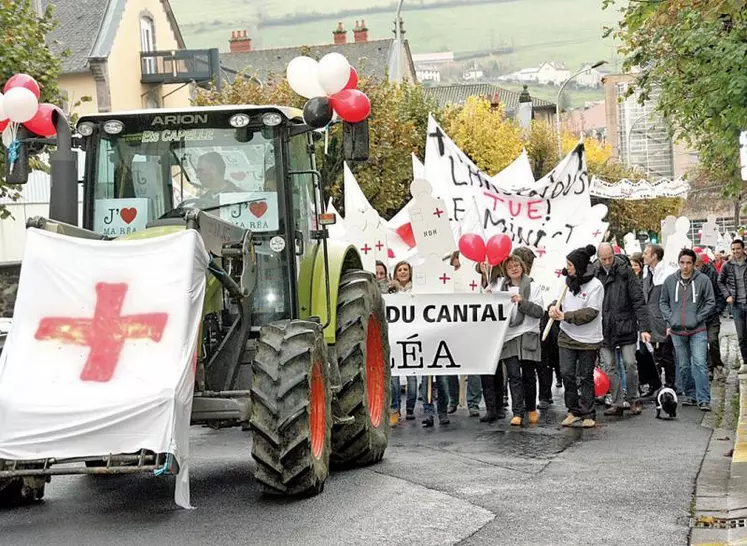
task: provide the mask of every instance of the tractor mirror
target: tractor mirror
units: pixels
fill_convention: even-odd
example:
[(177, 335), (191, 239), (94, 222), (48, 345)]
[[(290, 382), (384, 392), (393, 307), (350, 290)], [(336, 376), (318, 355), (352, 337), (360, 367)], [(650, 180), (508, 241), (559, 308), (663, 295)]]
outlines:
[(18, 140), (5, 149), (5, 182), (8, 184), (26, 184), (28, 180), (29, 170), (29, 154), (28, 145), (23, 141), (31, 134), (23, 126), (19, 126), (17, 134)]
[(352, 162), (361, 162), (369, 160), (369, 133), (368, 120), (357, 123), (343, 122), (343, 144), (344, 160)]

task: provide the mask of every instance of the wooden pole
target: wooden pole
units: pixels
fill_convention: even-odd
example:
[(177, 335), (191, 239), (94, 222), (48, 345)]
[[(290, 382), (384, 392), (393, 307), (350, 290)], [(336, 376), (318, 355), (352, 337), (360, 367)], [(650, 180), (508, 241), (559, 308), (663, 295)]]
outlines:
[[(542, 341), (545, 341), (551, 329), (554, 322), (554, 318), (550, 318), (543, 333)], [(567, 293), (568, 288), (567, 283), (564, 287), (557, 304), (558, 309), (562, 309), (562, 304)]]

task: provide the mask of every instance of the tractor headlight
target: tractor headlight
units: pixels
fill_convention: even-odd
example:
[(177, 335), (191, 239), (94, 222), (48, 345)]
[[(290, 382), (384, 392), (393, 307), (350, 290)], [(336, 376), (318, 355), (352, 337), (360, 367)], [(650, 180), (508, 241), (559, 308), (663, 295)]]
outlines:
[(283, 122), (282, 117), (279, 113), (274, 112), (270, 112), (262, 115), (262, 120), (264, 125), (270, 127), (274, 127), (279, 125)]
[(237, 128), (241, 128), (245, 127), (249, 124), (250, 120), (249, 116), (245, 114), (235, 114), (229, 119), (229, 123), (232, 127)]
[(93, 133), (95, 128), (93, 123), (89, 122), (83, 122), (78, 124), (76, 128), (79, 134), (85, 137), (91, 136)]
[(103, 125), (104, 131), (108, 134), (118, 134), (122, 132), (124, 128), (124, 124), (118, 120), (108, 120)]

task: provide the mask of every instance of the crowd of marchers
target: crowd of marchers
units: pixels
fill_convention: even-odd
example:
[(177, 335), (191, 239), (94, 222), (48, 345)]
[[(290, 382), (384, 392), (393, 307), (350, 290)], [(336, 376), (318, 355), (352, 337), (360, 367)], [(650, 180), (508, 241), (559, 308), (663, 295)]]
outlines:
[[(713, 261), (700, 249), (682, 248), (675, 261), (665, 257), (662, 245), (649, 244), (643, 252), (627, 256), (608, 243), (575, 249), (566, 256), (563, 291), (552, 301), (543, 301), (541, 287), (529, 276), (536, 255), (528, 247), (517, 247), (499, 267), (475, 266), (482, 277), (482, 292), (512, 292), (509, 322), (495, 374), (466, 376), (466, 405), (470, 416), (489, 424), (506, 418), (510, 407), (512, 427), (539, 423), (540, 413), (555, 404), (554, 393), (563, 392), (566, 414), (562, 426), (590, 428), (596, 426), (599, 405), (606, 416), (640, 415), (646, 402), (656, 401), (663, 389), (671, 389), (680, 404), (711, 412), (710, 383), (726, 378), (718, 340), (722, 316), (733, 316), (743, 360), (747, 363), (747, 266), (743, 241), (738, 239), (731, 243), (731, 256), (720, 252)], [(406, 420), (414, 420), (416, 405), (422, 403), (424, 427), (434, 427), (436, 414), (440, 425), (448, 425), (459, 405), (461, 376), (392, 377), (391, 426), (396, 426), (402, 417), (403, 397)], [(414, 267), (403, 260), (390, 273), (384, 264), (378, 261), (376, 275), (383, 293), (411, 292)], [(597, 365), (608, 375), (610, 387), (607, 395), (596, 397), (594, 372)], [(448, 258), (455, 269), (462, 267), (458, 251)]]

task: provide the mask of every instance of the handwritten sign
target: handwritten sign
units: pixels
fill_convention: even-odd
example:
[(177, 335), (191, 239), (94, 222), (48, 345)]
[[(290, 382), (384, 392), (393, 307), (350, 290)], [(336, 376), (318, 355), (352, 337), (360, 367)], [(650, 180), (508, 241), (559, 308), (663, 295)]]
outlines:
[(511, 305), (508, 291), (489, 294), (406, 294), (402, 293), (385, 295), (389, 333), (392, 375), (396, 376), (417, 375), (485, 375), (494, 374), (509, 322)]
[(221, 218), (253, 232), (264, 232), (275, 231), (279, 229), (278, 197), (276, 192), (232, 192), (220, 194), (219, 199)]
[(149, 198), (128, 198), (126, 199), (96, 199), (94, 210), (94, 230), (110, 237), (117, 237), (145, 229), (148, 222)]

